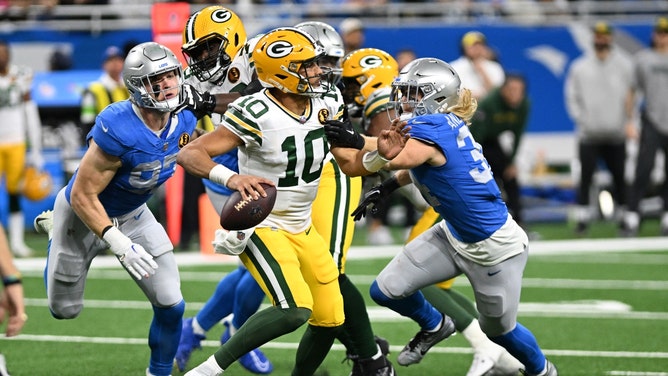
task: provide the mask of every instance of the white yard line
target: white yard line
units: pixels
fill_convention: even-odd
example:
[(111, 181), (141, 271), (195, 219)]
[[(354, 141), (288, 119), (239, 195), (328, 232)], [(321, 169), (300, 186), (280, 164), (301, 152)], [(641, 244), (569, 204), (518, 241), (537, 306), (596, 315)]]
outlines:
[[(57, 342), (105, 344), (115, 344), (146, 345), (146, 338), (91, 337), (79, 336), (67, 336), (22, 334), (16, 337), (6, 338), (0, 336), (3, 340), (16, 341), (47, 342)], [(573, 350), (559, 350), (543, 349), (544, 353), (548, 356), (556, 356), (598, 358), (634, 358), (657, 359), (668, 359), (668, 352), (641, 352), (619, 351), (595, 351)], [(465, 348), (457, 347), (437, 346), (430, 349), (429, 353), (454, 354), (470, 354), (474, 351), (469, 347)], [(298, 342), (286, 342), (272, 341), (262, 345), (262, 348), (287, 349), (297, 349)], [(202, 346), (217, 348), (221, 345), (219, 341), (205, 340), (201, 342)], [(334, 344), (331, 350), (338, 351), (346, 351), (342, 344)], [(391, 351), (398, 353), (404, 346), (391, 346)], [(646, 374), (659, 376), (665, 374)]]

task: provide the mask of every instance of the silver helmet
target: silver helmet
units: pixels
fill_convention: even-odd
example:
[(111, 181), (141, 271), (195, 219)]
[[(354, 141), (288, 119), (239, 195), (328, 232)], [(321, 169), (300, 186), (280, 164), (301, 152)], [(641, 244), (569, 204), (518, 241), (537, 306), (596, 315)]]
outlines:
[(392, 83), (392, 88), (390, 99), (393, 108), (403, 117), (409, 117), (437, 113), (456, 104), (459, 98), (459, 93), (461, 82), (459, 76), (449, 64), (437, 58), (419, 58), (406, 65), (399, 73), (399, 77)]
[[(160, 44), (153, 42), (146, 42), (136, 46), (129, 51), (125, 60), (122, 74), (126, 86), (130, 94), (130, 100), (138, 106), (157, 110), (163, 112), (169, 112), (180, 106), (183, 102), (182, 87), (184, 81), (182, 67), (180, 62), (171, 50)], [(178, 96), (160, 101), (156, 99), (160, 93), (160, 87), (153, 82), (156, 76), (173, 71), (178, 79)]]
[(295, 25), (295, 28), (307, 33), (322, 45), (325, 51), (324, 55), (319, 60), (321, 66), (328, 77), (326, 80), (335, 86), (341, 79), (342, 75), (342, 69), (340, 65), (342, 59), (344, 55), (344, 48), (343, 41), (341, 37), (334, 27), (326, 23), (317, 21), (306, 21)]

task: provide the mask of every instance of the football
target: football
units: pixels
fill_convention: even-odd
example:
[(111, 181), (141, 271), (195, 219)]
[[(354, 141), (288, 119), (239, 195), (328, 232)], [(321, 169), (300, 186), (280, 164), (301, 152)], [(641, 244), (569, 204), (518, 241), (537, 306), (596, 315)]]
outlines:
[(227, 230), (244, 230), (255, 226), (262, 222), (270, 213), (273, 208), (276, 198), (277, 192), (276, 187), (264, 183), (260, 183), (267, 194), (267, 197), (261, 197), (257, 200), (250, 199), (248, 200), (243, 200), (240, 192), (236, 191), (229, 197), (220, 214), (220, 225)]

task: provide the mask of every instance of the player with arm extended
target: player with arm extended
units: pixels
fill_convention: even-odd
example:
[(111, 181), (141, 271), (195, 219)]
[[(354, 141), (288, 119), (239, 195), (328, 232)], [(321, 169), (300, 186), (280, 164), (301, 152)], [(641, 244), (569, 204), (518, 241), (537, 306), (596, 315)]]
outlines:
[(180, 289), (179, 271), (173, 254), (173, 246), (165, 230), (147, 207), (146, 202), (152, 195), (175, 171), (177, 154), (191, 139), (197, 120), (192, 111), (178, 111), (183, 101), (182, 85), (183, 79), (181, 64), (169, 49), (157, 43), (148, 42), (137, 45), (129, 51), (124, 64), (123, 76), (130, 95), (129, 100), (113, 103), (100, 113), (87, 137), (88, 147), (77, 170), (67, 185), (58, 193), (53, 210), (42, 213), (35, 220), (35, 228), (49, 235), (49, 250), (45, 275), (49, 310), (56, 319), (74, 319), (81, 313), (84, 304), (83, 300), (86, 277), (93, 258), (109, 249), (114, 253), (151, 303), (154, 313), (147, 340), (152, 353), (146, 375), (170, 375), (181, 331), (181, 323), (185, 305)]
[[(382, 129), (387, 129), (390, 125), (390, 118), (394, 117), (393, 108), (389, 103), (391, 84), (399, 73), (392, 57), (384, 51), (372, 48), (365, 48), (353, 52), (347, 55), (343, 62), (344, 101), (349, 104), (350, 113), (361, 114), (365, 131), (368, 136), (377, 136)], [(461, 332), (475, 350), (474, 359), (466, 376), (481, 376), (495, 367), (502, 355), (504, 356), (502, 363), (512, 363), (506, 367), (497, 367), (516, 371), (521, 365), (508, 354), (504, 349), (490, 341), (480, 329), (476, 319), (477, 312), (473, 303), (463, 295), (451, 289), (454, 279), (427, 287), (423, 291), (427, 298), (440, 311), (453, 318), (457, 331)], [(409, 237), (409, 241), (439, 221), (440, 217), (428, 205), (413, 186), (404, 186), (400, 192), (418, 207), (423, 208), (424, 214), (413, 228)], [(378, 186), (374, 190), (383, 189), (383, 197), (391, 193), (385, 186)], [(390, 117), (386, 111), (390, 111)]]
[(41, 130), (42, 126), (37, 107), (31, 96), (31, 87), (33, 79), (32, 70), (26, 66), (11, 64), (10, 60), (11, 56), (9, 45), (4, 41), (0, 40), (0, 118), (3, 124), (0, 128), (0, 175), (4, 175), (8, 196), (9, 215), (8, 222), (8, 234), (10, 247), (14, 255), (18, 257), (29, 257), (33, 252), (24, 242), (25, 222), (20, 200), (22, 193), (21, 181), (28, 173), (28, 169), (42, 170), (44, 162), (41, 153)]
[[(208, 6), (190, 16), (183, 30), (183, 53), (190, 65), (185, 72), (187, 87), (192, 95), (202, 95), (208, 102), (208, 107), (199, 110), (210, 117), (214, 125), (220, 124), (228, 104), (242, 95), (248, 94), (259, 82), (255, 76), (253, 63), (250, 58), (252, 50), (259, 37), (247, 40), (245, 28), (240, 18), (230, 9), (220, 6)], [(266, 295), (241, 263), (238, 268), (221, 279), (212, 295), (194, 317), (185, 318), (175, 362), (178, 369), (183, 372), (194, 349), (200, 349), (206, 333), (223, 319), (232, 314), (232, 319), (224, 322), (226, 328), (221, 338), (221, 343), (225, 343), (248, 318), (256, 312)], [(273, 365), (259, 349), (254, 349), (240, 357), (239, 361), (242, 366), (253, 373), (266, 374), (273, 372)], [(232, 191), (223, 185), (217, 184), (206, 178), (202, 180), (207, 194), (216, 212), (220, 213)], [(212, 157), (214, 161), (233, 171), (238, 171), (237, 149), (235, 148), (226, 153)]]
[[(545, 357), (532, 333), (517, 321), (522, 275), (528, 256), (528, 236), (510, 216), (479, 145), (471, 135), (468, 125), (476, 109), (476, 103), (469, 90), (461, 88), (458, 74), (446, 63), (433, 57), (415, 60), (405, 68), (394, 83), (391, 98), (399, 114), (408, 119), (407, 125), (411, 137), (398, 155), (382, 167), (391, 170), (402, 170), (395, 175), (393, 185), (400, 186), (413, 182), (426, 200), (444, 219), (409, 243), (381, 272), (371, 286), (371, 296), (376, 302), (416, 321), (422, 328), (398, 355), (398, 363), (404, 365), (417, 364), (432, 346), (450, 336), (455, 330), (454, 323), (427, 301), (419, 289), (464, 273), (471, 282), (480, 316), (480, 327), (490, 339), (503, 347), (523, 364), (528, 375), (557, 376), (557, 369)], [(384, 139), (378, 139), (378, 149), (383, 148)], [(364, 210), (368, 202), (363, 202), (359, 210)]]
[[(339, 270), (339, 284), (344, 303), (345, 322), (340, 333), (337, 337), (346, 348), (347, 358), (352, 360), (353, 366), (351, 375), (395, 375), (394, 370), (387, 357), (389, 350), (389, 343), (382, 338), (374, 336), (362, 294), (345, 273), (345, 267), (348, 251), (352, 242), (355, 225), (350, 213), (356, 208), (359, 202), (362, 188), (361, 177), (350, 177), (342, 172), (332, 154), (328, 153), (313, 206), (312, 218), (314, 227), (329, 245), (329, 250)], [(324, 47), (325, 53), (319, 60), (320, 67), (325, 73), (327, 84), (332, 86), (332, 90), (338, 91), (337, 85), (341, 80), (341, 60), (343, 56), (343, 42), (337, 31), (331, 25), (316, 21), (308, 21), (297, 24), (295, 27), (309, 34)], [(348, 104), (344, 95), (343, 100)]]
[[(256, 227), (244, 249), (237, 249), (240, 259), (272, 301), (272, 306), (254, 313), (217, 352), (186, 375), (219, 375), (243, 354), (275, 338), (295, 330), (308, 321), (309, 325), (298, 347), (293, 375), (312, 375), (325, 357), (344, 319), (343, 303), (338, 284), (338, 272), (324, 240), (312, 226), (311, 213), (327, 149), (323, 123), (331, 118), (338, 119), (343, 111), (343, 101), (320, 84), (322, 71), (316, 60), (325, 52), (311, 36), (291, 27), (271, 30), (259, 40), (252, 54), (258, 77), (266, 89), (238, 99), (229, 106), (222, 125), (184, 149), (178, 156), (178, 162), (189, 172), (240, 191), (245, 198), (265, 193), (259, 183), (266, 182), (277, 186), (276, 204), (268, 217)], [(227, 152), (236, 147), (239, 151), (239, 175), (213, 161), (211, 156)]]

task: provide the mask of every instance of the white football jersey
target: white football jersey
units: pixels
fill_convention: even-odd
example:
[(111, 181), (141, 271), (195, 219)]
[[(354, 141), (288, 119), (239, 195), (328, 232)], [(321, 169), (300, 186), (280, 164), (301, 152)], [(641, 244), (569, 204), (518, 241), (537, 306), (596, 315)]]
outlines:
[[(189, 68), (186, 69), (185, 76), (185, 81), (201, 93), (206, 92), (213, 94), (227, 93), (240, 91), (240, 84), (244, 87), (249, 84), (252, 80), (254, 72), (254, 64), (251, 57), (253, 49), (262, 35), (258, 35), (248, 40), (233, 59), (227, 70), (225, 77), (218, 83), (207, 81), (202, 82), (195, 76), (191, 73)], [(222, 120), (222, 114), (216, 113), (212, 113), (211, 118), (214, 125), (218, 125)]]
[(316, 195), (323, 165), (329, 151), (323, 125), (326, 120), (342, 118), (344, 104), (337, 90), (317, 98), (310, 98), (310, 105), (303, 115), (294, 114), (282, 105), (265, 89), (257, 93), (237, 99), (229, 107), (222, 124), (242, 139), (244, 143), (239, 149), (239, 173), (260, 176), (273, 180), (277, 187), (277, 196), (275, 205), (271, 213), (258, 227), (273, 227), (283, 229), (292, 233), (298, 233), (307, 229), (311, 222), (311, 207)]
[(10, 65), (7, 75), (0, 76), (0, 118), (3, 124), (0, 128), (0, 139), (3, 144), (18, 143), (23, 143), (26, 139), (26, 127), (23, 95), (30, 92), (33, 78), (32, 72), (30, 68), (24, 66)]

